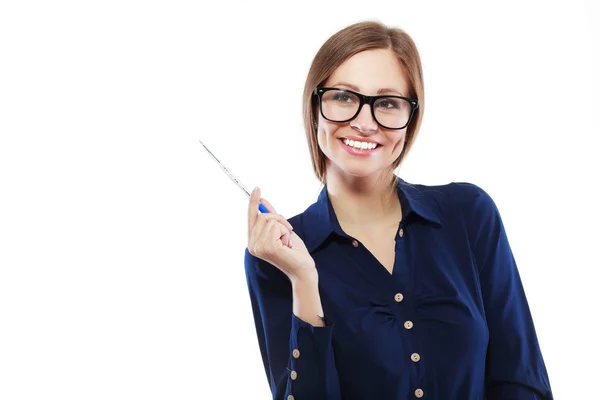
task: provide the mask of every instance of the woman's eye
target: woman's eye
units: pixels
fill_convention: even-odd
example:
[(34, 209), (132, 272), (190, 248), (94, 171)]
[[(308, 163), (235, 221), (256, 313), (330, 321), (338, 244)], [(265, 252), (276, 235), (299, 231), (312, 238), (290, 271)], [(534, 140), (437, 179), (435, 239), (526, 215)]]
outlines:
[(389, 99), (384, 99), (386, 100), (381, 100), (378, 104), (379, 107), (388, 109), (393, 108), (398, 108), (399, 106), (399, 105), (396, 101)]
[(351, 102), (353, 101), (352, 97), (346, 94), (336, 94), (334, 97), (335, 100), (342, 102)]

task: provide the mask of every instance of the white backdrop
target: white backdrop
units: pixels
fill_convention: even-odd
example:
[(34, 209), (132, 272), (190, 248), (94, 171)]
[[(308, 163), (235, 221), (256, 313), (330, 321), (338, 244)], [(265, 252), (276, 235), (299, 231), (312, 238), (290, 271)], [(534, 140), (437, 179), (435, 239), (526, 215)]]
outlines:
[(56, 2), (4, 1), (0, 7), (0, 399), (265, 399), (270, 397), (256, 338), (244, 274), (247, 200), (200, 147), (200, 138), (251, 188), (259, 184), (265, 197), (287, 218), (301, 212), (315, 200), (320, 187), (312, 173), (301, 120), (302, 89), (312, 57), (327, 37), (350, 23), (372, 18), (405, 29), (415, 40), (423, 61), (426, 94), (424, 122), (414, 149), (398, 173), (411, 183), (435, 184), (469, 180), (489, 191), (500, 209), (529, 300), (556, 399), (591, 398), (597, 392), (598, 314), (598, 176), (599, 95), (600, 45), (598, 1), (426, 2), (396, 1), (374, 2), (303, 2), (284, 6), (282, 2), (150, 2), (146, 1)]

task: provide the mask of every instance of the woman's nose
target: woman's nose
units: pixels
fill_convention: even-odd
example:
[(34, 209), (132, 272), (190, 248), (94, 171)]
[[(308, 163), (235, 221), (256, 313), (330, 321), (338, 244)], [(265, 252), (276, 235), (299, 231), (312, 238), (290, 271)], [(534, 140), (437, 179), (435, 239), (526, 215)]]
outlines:
[(361, 132), (366, 133), (373, 132), (377, 130), (377, 124), (374, 120), (371, 113), (371, 109), (369, 104), (364, 104), (362, 108), (358, 114), (350, 123), (351, 126)]

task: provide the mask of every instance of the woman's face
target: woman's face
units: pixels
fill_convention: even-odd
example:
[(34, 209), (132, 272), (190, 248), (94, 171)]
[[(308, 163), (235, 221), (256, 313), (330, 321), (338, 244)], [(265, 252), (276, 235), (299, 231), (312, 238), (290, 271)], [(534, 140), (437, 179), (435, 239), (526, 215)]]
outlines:
[[(370, 105), (365, 104), (353, 120), (342, 123), (328, 121), (319, 113), (317, 138), (320, 148), (327, 158), (327, 173), (331, 174), (333, 168), (336, 173), (346, 174), (358, 177), (370, 176), (388, 168), (399, 156), (404, 146), (406, 127), (400, 130), (387, 129), (379, 126), (372, 116)], [(408, 97), (408, 86), (398, 61), (392, 51), (387, 49), (379, 49), (360, 52), (347, 60), (335, 70), (322, 86), (347, 89), (367, 95), (398, 95)], [(373, 143), (377, 144), (374, 149), (362, 149), (362, 142), (372, 143), (366, 146), (373, 147)]]

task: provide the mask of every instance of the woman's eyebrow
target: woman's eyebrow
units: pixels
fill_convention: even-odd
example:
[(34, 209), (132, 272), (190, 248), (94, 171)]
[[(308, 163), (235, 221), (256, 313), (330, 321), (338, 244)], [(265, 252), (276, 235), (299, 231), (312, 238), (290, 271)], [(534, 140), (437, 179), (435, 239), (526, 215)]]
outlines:
[[(345, 86), (352, 90), (357, 91), (355, 92), (360, 92), (360, 89), (356, 86), (352, 84), (345, 82), (342, 81), (332, 85), (333, 86)], [(400, 96), (404, 96), (401, 92), (396, 89), (392, 88), (380, 88), (377, 92), (378, 95), (381, 94), (393, 92), (399, 94)]]
[(360, 90), (358, 87), (349, 83), (342, 81), (332, 85), (333, 86), (345, 86), (351, 89), (352, 90), (359, 92)]
[(389, 88), (382, 88), (377, 91), (377, 94), (382, 94), (392, 92), (396, 93), (401, 96), (403, 96), (403, 94), (399, 91), (397, 89)]

